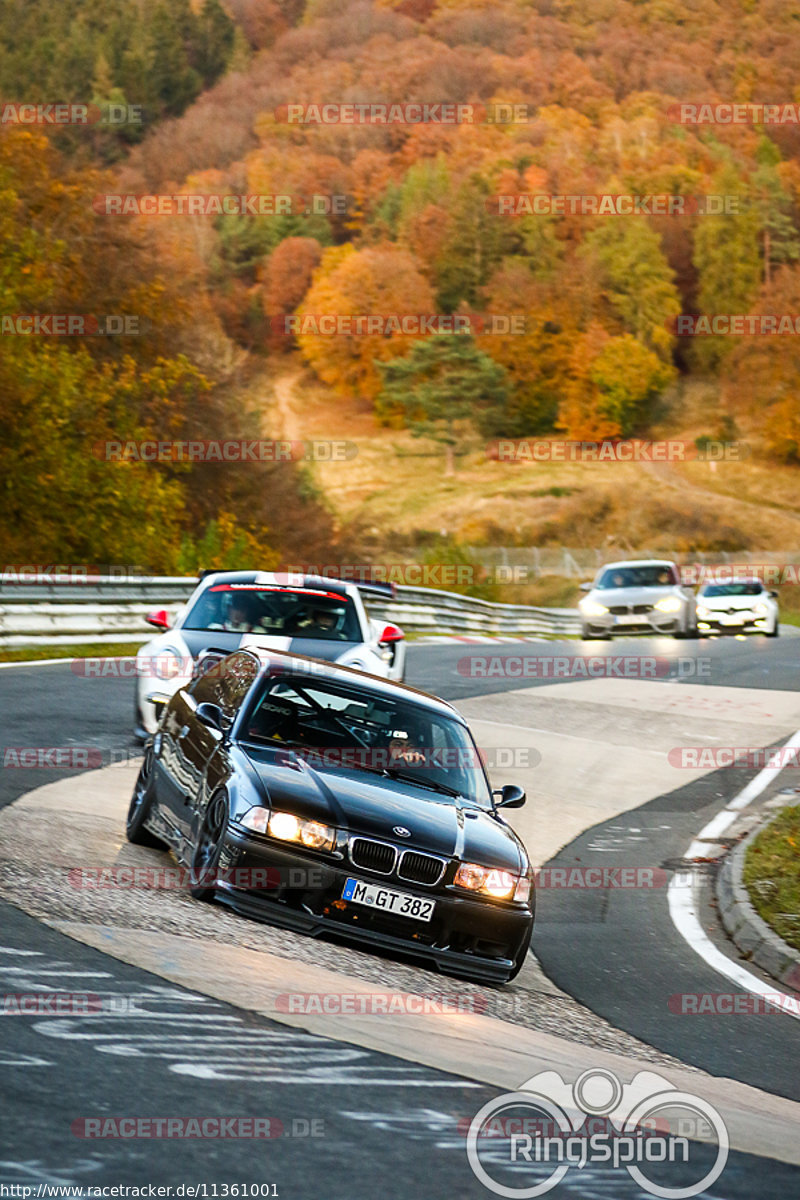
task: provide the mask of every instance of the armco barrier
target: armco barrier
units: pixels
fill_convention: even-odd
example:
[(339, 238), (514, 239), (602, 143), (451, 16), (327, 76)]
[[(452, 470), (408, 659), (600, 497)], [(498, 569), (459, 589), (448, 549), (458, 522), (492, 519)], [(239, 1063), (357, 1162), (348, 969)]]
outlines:
[[(195, 578), (173, 577), (124, 578), (104, 577), (83, 584), (0, 582), (0, 647), (15, 648), (68, 644), (141, 642), (154, 633), (144, 618), (154, 607), (165, 608), (173, 619), (196, 585)], [(400, 625), (409, 632), (473, 635), (572, 635), (580, 632), (577, 610), (540, 608), (494, 603), (433, 589), (398, 586), (395, 598), (388, 602), (367, 601), (370, 616)]]

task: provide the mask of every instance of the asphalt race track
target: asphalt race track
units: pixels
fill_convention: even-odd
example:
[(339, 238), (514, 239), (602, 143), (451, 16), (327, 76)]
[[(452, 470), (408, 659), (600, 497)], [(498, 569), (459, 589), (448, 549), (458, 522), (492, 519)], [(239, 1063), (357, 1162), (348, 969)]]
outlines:
[[(466, 1163), (462, 1125), (498, 1090), (461, 1078), (291, 1029), (182, 989), (56, 933), (0, 901), (0, 990), (7, 993), (70, 987), (138, 1001), (115, 1021), (113, 1033), (101, 1033), (98, 1023), (78, 1018), (6, 1017), (0, 1044), (4, 1117), (0, 1131), (0, 1184), (273, 1184), (279, 1197), (488, 1197)], [(618, 1027), (692, 1065), (792, 1099), (800, 1100), (800, 1021), (788, 1016), (677, 1019), (667, 1002), (674, 993), (733, 991), (680, 938), (668, 916), (665, 890), (617, 892), (541, 891), (534, 948), (546, 973), (558, 986)], [(456, 702), (558, 682), (552, 678), (475, 678), (464, 665), (472, 654), (601, 655), (648, 652), (683, 664), (660, 681), (674, 692), (684, 684), (800, 692), (800, 638), (701, 641), (638, 640), (580, 647), (575, 643), (410, 646), (408, 682)], [(132, 680), (80, 678), (65, 664), (0, 669), (4, 747), (89, 747), (99, 752), (104, 765), (139, 753), (131, 737)], [(693, 837), (750, 777), (746, 773), (720, 772), (685, 784), (582, 834), (555, 856), (551, 865), (605, 866), (610, 845), (616, 865), (667, 866), (680, 859)], [(198, 1142), (170, 1140), (84, 1140), (74, 1132), (83, 1117), (126, 1115), (135, 1096), (135, 1111), (157, 1116), (272, 1118), (275, 1135), (267, 1140)], [(732, 1152), (723, 1176), (707, 1196), (754, 1200), (800, 1193), (800, 1169)], [(624, 1171), (570, 1173), (550, 1195), (621, 1200), (648, 1195)], [(0, 772), (0, 807), (70, 772), (41, 768)], [(705, 675), (686, 669), (691, 658), (710, 664)]]

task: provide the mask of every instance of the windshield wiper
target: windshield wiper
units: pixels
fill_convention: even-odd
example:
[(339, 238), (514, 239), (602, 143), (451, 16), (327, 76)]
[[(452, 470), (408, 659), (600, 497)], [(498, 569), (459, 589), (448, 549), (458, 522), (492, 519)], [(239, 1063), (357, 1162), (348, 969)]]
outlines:
[(407, 782), (430, 789), (455, 798), (460, 797), (465, 798), (460, 790), (435, 780), (425, 778), (412, 772), (405, 772), (393, 767), (386, 767), (384, 773), (391, 778)]

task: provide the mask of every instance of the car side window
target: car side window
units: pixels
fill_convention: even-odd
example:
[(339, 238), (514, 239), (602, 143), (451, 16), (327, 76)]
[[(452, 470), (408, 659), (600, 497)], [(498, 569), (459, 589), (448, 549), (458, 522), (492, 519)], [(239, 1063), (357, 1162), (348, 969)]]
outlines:
[(233, 654), (215, 664), (195, 682), (191, 691), (197, 704), (210, 703), (219, 705), (226, 717), (232, 719), (235, 715), (253, 683), (260, 669), (258, 660), (251, 654), (244, 650)]

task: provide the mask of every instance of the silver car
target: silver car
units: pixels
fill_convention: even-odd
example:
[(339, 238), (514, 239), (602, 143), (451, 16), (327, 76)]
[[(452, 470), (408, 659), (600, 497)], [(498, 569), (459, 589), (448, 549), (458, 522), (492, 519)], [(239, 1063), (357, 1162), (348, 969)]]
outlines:
[(582, 584), (580, 589), (588, 593), (579, 603), (582, 638), (587, 639), (595, 637), (608, 639), (615, 634), (641, 632), (686, 637), (698, 636), (694, 594), (690, 588), (681, 585), (679, 571), (675, 564), (666, 560), (629, 560), (611, 563), (601, 568), (593, 582)]
[(776, 600), (778, 593), (765, 588), (762, 582), (756, 579), (725, 583), (705, 583), (697, 593), (697, 620), (700, 633), (717, 632), (741, 633), (746, 632), (759, 632), (771, 637), (779, 636), (779, 612)]

